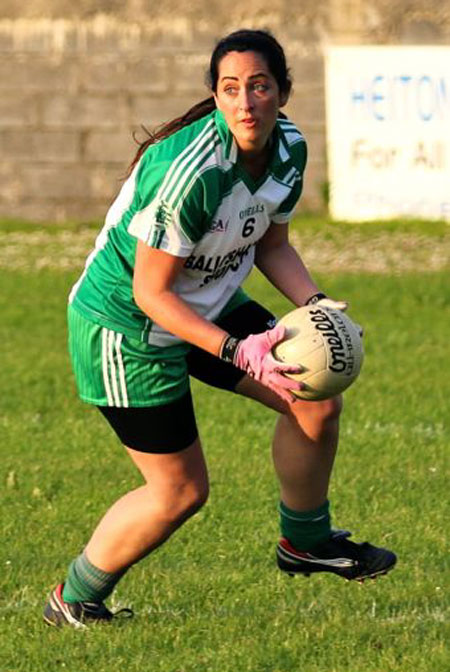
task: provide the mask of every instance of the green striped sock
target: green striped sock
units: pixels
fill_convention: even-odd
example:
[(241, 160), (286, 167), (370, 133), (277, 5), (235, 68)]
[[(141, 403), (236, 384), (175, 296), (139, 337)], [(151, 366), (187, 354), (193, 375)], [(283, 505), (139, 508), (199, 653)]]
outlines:
[(306, 551), (310, 550), (316, 545), (329, 538), (331, 531), (331, 522), (329, 510), (329, 500), (316, 509), (305, 512), (301, 512), (290, 509), (282, 502), (280, 502), (281, 532), (282, 536), (289, 540), (292, 545), (299, 550)]
[(125, 573), (127, 569), (114, 573), (105, 572), (92, 564), (88, 559), (84, 552), (74, 560), (69, 567), (68, 576), (64, 585), (63, 594), (63, 598), (65, 602), (92, 602), (99, 603), (104, 601), (112, 592), (116, 584)]

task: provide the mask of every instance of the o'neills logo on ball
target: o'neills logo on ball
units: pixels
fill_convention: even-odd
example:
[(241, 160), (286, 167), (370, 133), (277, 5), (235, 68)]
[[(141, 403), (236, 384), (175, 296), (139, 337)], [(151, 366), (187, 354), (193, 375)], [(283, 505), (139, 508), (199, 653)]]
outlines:
[[(316, 330), (322, 333), (330, 347), (331, 359), (330, 370), (341, 373), (348, 369), (347, 374), (351, 375), (354, 365), (353, 348), (350, 335), (345, 327), (344, 321), (339, 320), (337, 316), (334, 316), (339, 323), (343, 330), (343, 334), (339, 333), (333, 321), (328, 313), (320, 309), (310, 310), (311, 320), (314, 324)], [(342, 338), (342, 335), (345, 339), (345, 344)]]

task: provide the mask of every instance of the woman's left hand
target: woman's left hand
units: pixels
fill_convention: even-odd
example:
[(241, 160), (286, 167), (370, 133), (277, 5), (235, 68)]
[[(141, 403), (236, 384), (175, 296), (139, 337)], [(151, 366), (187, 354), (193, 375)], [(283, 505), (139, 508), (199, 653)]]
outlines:
[(347, 310), (349, 305), (347, 301), (334, 300), (328, 297), (323, 298), (318, 300), (315, 305), (321, 306), (332, 309), (337, 310), (344, 312)]
[[(319, 300), (315, 305), (321, 306), (344, 312), (348, 309), (349, 304), (345, 301), (337, 301), (326, 297)], [(358, 323), (354, 323), (358, 329), (361, 337), (364, 335), (364, 331), (362, 327)]]

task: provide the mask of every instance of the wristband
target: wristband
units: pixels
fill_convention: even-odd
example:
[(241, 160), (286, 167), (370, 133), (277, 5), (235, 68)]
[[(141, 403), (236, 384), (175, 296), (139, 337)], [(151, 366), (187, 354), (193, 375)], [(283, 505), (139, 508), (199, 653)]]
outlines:
[(241, 340), (235, 337), (231, 336), (227, 336), (222, 343), (219, 355), (220, 359), (224, 362), (234, 364), (235, 355)]
[(313, 295), (306, 301), (305, 305), (313, 305), (317, 303), (321, 300), (325, 298), (327, 298), (326, 294), (320, 292)]

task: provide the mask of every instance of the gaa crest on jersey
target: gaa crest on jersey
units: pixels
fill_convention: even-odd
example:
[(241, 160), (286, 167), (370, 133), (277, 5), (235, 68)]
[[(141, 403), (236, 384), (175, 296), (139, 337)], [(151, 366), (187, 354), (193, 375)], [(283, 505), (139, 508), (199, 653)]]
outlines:
[(209, 232), (214, 233), (225, 233), (228, 229), (230, 219), (225, 220), (221, 218), (213, 219), (208, 229)]

